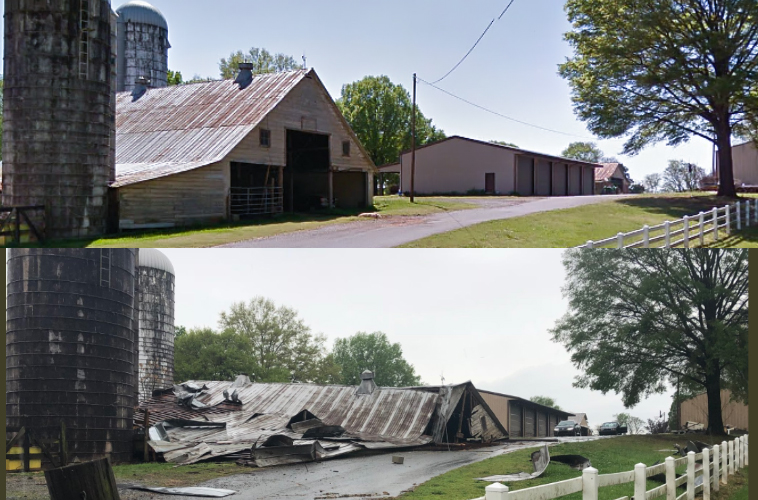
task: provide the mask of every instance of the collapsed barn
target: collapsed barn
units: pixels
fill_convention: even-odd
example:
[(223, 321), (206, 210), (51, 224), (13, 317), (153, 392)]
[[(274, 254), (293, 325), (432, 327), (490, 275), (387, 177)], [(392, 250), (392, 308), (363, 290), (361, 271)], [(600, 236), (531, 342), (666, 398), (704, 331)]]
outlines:
[(146, 411), (149, 424), (149, 447), (166, 461), (181, 464), (223, 458), (258, 467), (328, 459), (359, 451), (414, 447), (447, 443), (488, 443), (508, 438), (507, 432), (471, 382), (449, 386), (394, 388), (377, 387), (370, 372), (363, 372), (361, 386), (335, 386), (308, 384), (251, 383), (248, 377), (240, 375), (235, 382), (199, 381), (186, 382), (141, 404), (135, 418), (137, 426), (144, 422)]

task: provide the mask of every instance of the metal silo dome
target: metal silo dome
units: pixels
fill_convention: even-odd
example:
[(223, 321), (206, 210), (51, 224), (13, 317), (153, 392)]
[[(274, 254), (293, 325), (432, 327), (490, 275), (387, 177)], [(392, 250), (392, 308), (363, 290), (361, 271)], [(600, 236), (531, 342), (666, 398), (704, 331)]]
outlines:
[(139, 253), (138, 270), (139, 344), (138, 365), (139, 369), (138, 382), (138, 391), (142, 400), (149, 398), (155, 390), (170, 388), (174, 382), (174, 299), (175, 278), (173, 265), (163, 253), (154, 249), (141, 249)]
[(150, 248), (141, 249), (139, 253), (139, 267), (147, 267), (165, 271), (175, 276), (174, 268), (171, 262), (165, 254), (158, 250)]
[(159, 10), (145, 1), (139, 0), (131, 0), (118, 8), (116, 12), (119, 22), (134, 22), (144, 24), (148, 24), (160, 27), (168, 31), (167, 20)]

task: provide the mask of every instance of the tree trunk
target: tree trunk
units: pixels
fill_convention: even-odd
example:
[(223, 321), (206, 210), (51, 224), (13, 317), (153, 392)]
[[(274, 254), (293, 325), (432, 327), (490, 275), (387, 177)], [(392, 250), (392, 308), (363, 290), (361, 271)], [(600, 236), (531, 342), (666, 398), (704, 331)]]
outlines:
[(708, 432), (712, 435), (721, 435), (725, 434), (722, 413), (720, 375), (710, 376), (706, 376), (706, 386), (708, 401)]
[(120, 499), (114, 476), (108, 458), (46, 471), (45, 476), (51, 500), (116, 500)]
[(716, 130), (717, 134), (718, 155), (719, 163), (719, 184), (718, 195), (721, 196), (736, 198), (737, 196), (734, 180), (732, 155), (731, 136), (731, 128), (728, 123), (728, 117), (724, 117)]

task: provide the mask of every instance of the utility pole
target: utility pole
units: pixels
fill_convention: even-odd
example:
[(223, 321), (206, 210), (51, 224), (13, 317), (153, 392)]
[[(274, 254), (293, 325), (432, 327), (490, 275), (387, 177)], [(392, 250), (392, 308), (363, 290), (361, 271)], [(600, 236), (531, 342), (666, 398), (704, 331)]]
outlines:
[(411, 174), (410, 197), (411, 204), (415, 202), (415, 165), (416, 143), (416, 98), (417, 76), (414, 72), (413, 79), (413, 106), (412, 113), (412, 141)]

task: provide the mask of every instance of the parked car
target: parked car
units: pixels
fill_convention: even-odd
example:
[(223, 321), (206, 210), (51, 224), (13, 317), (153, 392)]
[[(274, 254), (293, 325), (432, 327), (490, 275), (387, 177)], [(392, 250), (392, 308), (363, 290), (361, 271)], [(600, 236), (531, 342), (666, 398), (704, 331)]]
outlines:
[(606, 422), (601, 425), (599, 429), (599, 435), (618, 435), (627, 433), (627, 426), (622, 426), (617, 422)]
[(578, 436), (582, 435), (582, 431), (581, 427), (577, 422), (570, 420), (566, 420), (558, 423), (554, 430), (554, 434), (557, 436)]

